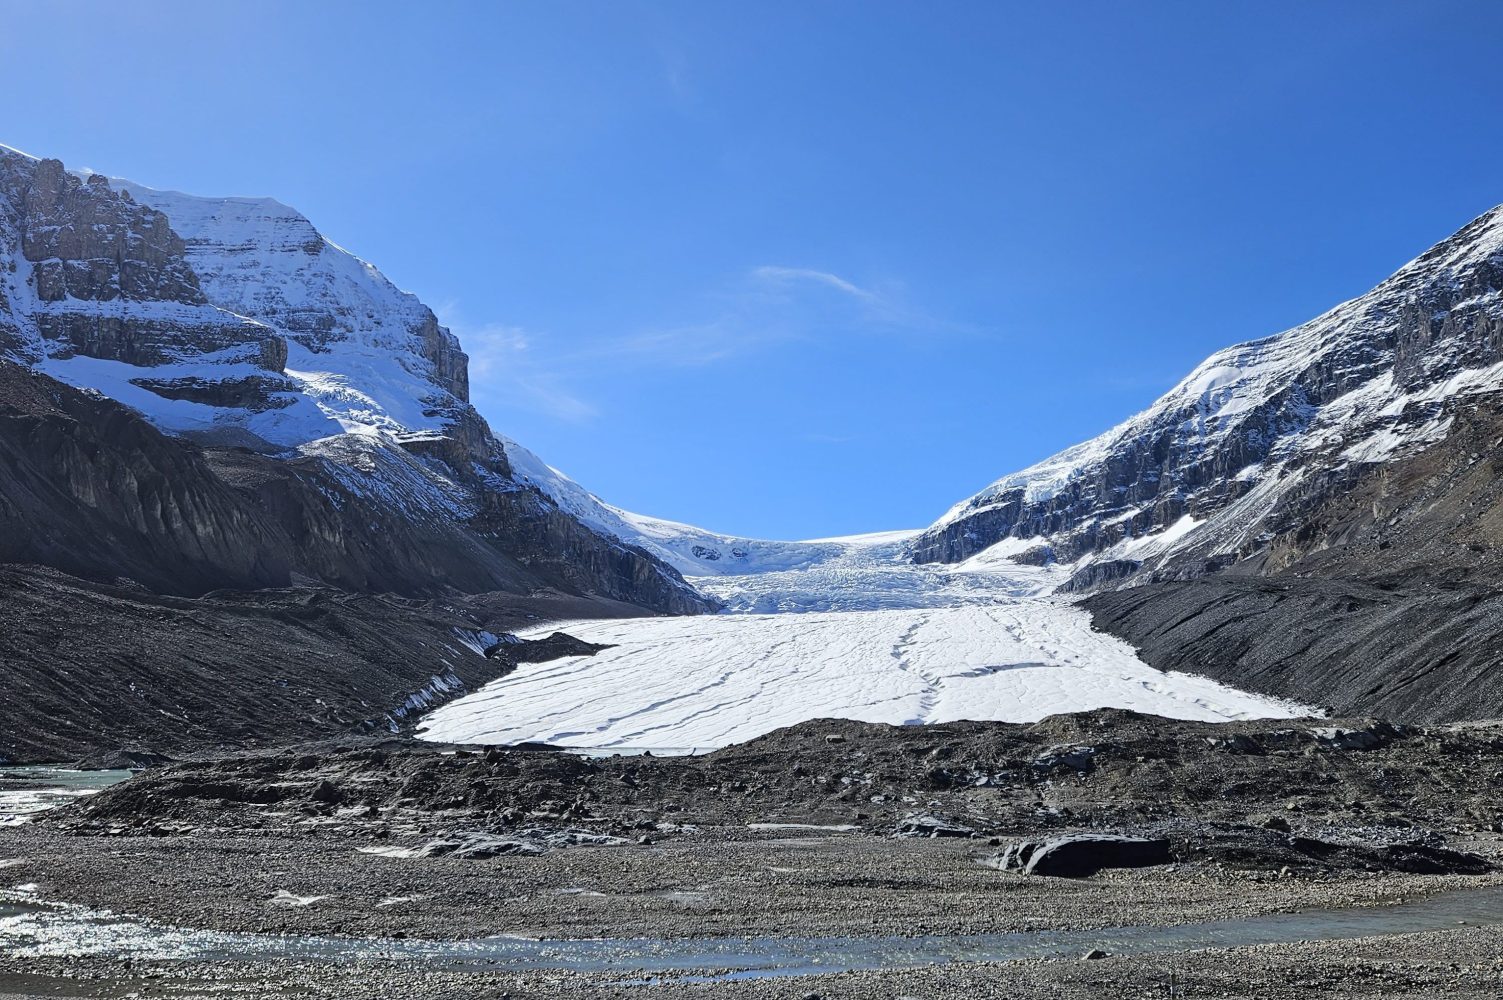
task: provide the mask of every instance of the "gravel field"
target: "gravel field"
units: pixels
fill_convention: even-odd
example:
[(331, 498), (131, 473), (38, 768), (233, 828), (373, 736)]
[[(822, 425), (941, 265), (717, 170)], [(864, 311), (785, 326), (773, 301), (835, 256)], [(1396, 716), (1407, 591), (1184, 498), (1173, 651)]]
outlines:
[[(0, 990), (16, 996), (343, 997), (1122, 997), (1497, 996), (1503, 963), (1503, 912), (1415, 929), (1392, 919), (1384, 937), (1278, 943), (1134, 953), (1133, 931), (1311, 910), (1384, 908), (1456, 890), (1503, 885), (1503, 841), (1493, 792), (1503, 748), (1494, 725), (1408, 729), (1370, 721), (1280, 720), (1216, 725), (1096, 711), (1027, 725), (966, 723), (904, 728), (820, 720), (699, 758), (583, 758), (551, 751), (447, 748), (401, 740), (312, 745), (161, 767), (26, 825), (0, 829), (0, 888), (10, 900), (59, 902), (204, 932), (292, 935), (401, 948), (506, 935), (565, 942), (601, 938), (693, 942), (690, 962), (658, 976), (613, 949), (595, 969), (527, 971), (475, 961), (379, 959), (368, 950), (333, 961), (290, 958), (166, 960), (115, 946), (0, 953)], [(1020, 933), (1084, 943), (1076, 956), (990, 963), (965, 960), (925, 967), (702, 981), (748, 965), (715, 963), (717, 938), (775, 938), (794, 955), (829, 954), (797, 939), (845, 937), (870, 953), (873, 940)], [(998, 870), (1009, 844), (1083, 836), (1104, 851), (1115, 834), (1159, 839), (1172, 862), (1063, 879)], [(1107, 956), (1085, 961), (1096, 943)]]

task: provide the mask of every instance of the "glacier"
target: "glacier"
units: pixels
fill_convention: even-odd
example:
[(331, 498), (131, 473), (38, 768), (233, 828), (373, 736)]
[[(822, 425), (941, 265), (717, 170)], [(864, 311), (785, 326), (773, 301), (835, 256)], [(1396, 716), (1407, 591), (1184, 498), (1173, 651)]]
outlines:
[[(561, 622), (520, 634), (534, 639), (557, 629), (610, 648), (596, 654), (521, 666), (511, 674), (428, 714), (418, 726), (422, 739), (496, 745), (535, 741), (599, 752), (688, 753), (739, 743), (793, 723), (829, 717), (896, 724), (941, 723), (965, 719), (1027, 722), (1057, 713), (1111, 707), (1202, 721), (1318, 715), (1311, 707), (1240, 691), (1191, 674), (1160, 672), (1140, 660), (1131, 646), (1092, 628), (1089, 614), (1068, 599), (1051, 595), (1065, 570), (981, 558), (958, 566), (917, 565), (904, 558), (911, 531), (843, 539), (762, 543), (728, 539), (725, 548), (757, 553), (754, 571), (692, 578), (691, 582), (725, 603), (726, 611), (710, 616)], [(707, 533), (695, 529), (685, 537), (663, 539), (669, 546), (702, 544)]]

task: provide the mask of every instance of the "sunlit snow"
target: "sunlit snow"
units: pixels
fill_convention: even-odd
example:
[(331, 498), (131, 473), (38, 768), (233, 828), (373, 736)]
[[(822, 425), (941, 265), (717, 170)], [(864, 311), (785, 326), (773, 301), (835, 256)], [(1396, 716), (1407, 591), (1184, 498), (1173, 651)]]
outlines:
[(1309, 710), (1185, 674), (1161, 673), (1141, 661), (1129, 645), (1092, 629), (1089, 614), (1065, 599), (1046, 595), (1069, 571), (992, 560), (956, 567), (917, 566), (902, 560), (903, 533), (859, 539), (786, 544), (788, 567), (740, 576), (703, 577), (691, 582), (728, 603), (727, 612), (709, 616), (572, 622), (537, 630), (542, 635), (559, 628), (588, 641), (615, 646), (596, 655), (521, 666), (512, 674), (427, 716), (420, 735), (435, 740), (505, 744), (533, 740), (580, 748), (677, 750), (706, 749), (744, 741), (778, 728), (822, 716), (905, 724), (975, 719), (1032, 721), (1051, 714), (1111, 706), (1173, 717), (1203, 720), (1298, 716)]

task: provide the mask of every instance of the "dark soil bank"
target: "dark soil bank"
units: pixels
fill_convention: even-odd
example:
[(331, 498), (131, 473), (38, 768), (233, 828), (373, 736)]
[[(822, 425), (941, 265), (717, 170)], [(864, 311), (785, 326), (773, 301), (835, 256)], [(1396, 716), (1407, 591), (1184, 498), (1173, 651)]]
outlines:
[(1267, 578), (1221, 575), (1185, 582), (1149, 584), (1087, 598), (1096, 626), (1135, 645), (1143, 659), (1159, 669), (1194, 672), (1237, 687), (1333, 708), (1337, 714), (1372, 713), (1411, 722), (1432, 723), (1503, 716), (1503, 672), (1497, 669), (1503, 623), (1503, 597), (1494, 586), (1413, 579), (1381, 583), (1286, 576)]
[(415, 711), (484, 684), (510, 670), (521, 650), (511, 646), (488, 658), (483, 635), (562, 618), (634, 616), (641, 610), (615, 602), (547, 593), (532, 597), (502, 594), (424, 600), (345, 593), (324, 588), (213, 593), (197, 599), (154, 595), (134, 586), (91, 583), (42, 568), (0, 566), (0, 662), (4, 670), (5, 697), (0, 698), (0, 763), (62, 762), (123, 749), (170, 756), (258, 747), (406, 725)]
[(188, 763), (151, 771), (55, 819), (75, 829), (117, 828), (124, 832), (162, 823), (217, 828), (287, 829), (321, 818), (376, 831), (390, 827), (393, 815), (420, 814), (499, 834), (530, 825), (576, 825), (614, 834), (690, 825), (737, 826), (760, 822), (847, 826), (873, 835), (987, 836), (1066, 828), (1142, 827), (1188, 819), (1221, 823), (1265, 821), (1372, 828), (1398, 834), (1422, 828), (1503, 831), (1503, 724), (1427, 727), (1396, 726), (1371, 720), (1270, 720), (1214, 724), (1170, 720), (1118, 710), (1097, 710), (1025, 724), (962, 722), (939, 726), (905, 727), (837, 720), (815, 720), (700, 757), (621, 756), (595, 759), (559, 752), (477, 748), (452, 752), (418, 743), (318, 745)]

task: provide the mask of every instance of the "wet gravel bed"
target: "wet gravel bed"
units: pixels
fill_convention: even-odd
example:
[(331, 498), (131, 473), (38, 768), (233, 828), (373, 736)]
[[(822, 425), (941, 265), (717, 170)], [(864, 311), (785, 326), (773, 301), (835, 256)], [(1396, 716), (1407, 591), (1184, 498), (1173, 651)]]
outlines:
[(929, 1000), (1009, 1000), (1180, 997), (1224, 997), (1290, 1000), (1310, 998), (1497, 999), (1503, 976), (1503, 930), (1461, 927), (1456, 930), (1377, 939), (1210, 950), (1159, 956), (956, 965), (917, 970), (706, 983), (661, 980), (644, 984), (618, 974), (529, 973), (525, 974), (449, 973), (379, 962), (337, 967), (314, 963), (276, 965), (86, 962), (52, 959), (17, 962), (0, 955), (0, 995), (45, 997), (318, 998), (489, 1000), (635, 1000), (644, 996), (669, 1000), (903, 1000), (908, 997)]

